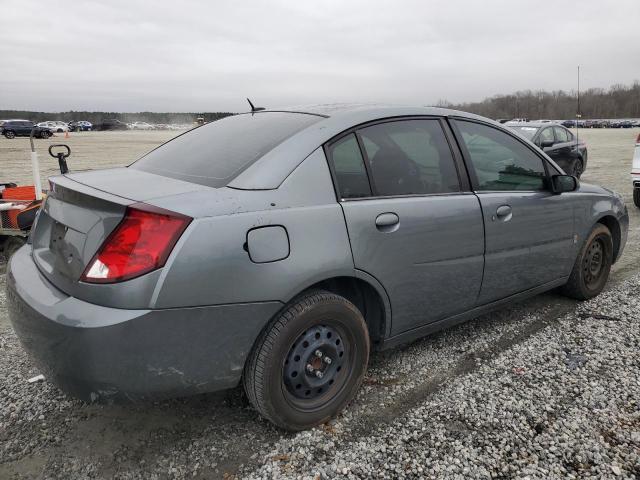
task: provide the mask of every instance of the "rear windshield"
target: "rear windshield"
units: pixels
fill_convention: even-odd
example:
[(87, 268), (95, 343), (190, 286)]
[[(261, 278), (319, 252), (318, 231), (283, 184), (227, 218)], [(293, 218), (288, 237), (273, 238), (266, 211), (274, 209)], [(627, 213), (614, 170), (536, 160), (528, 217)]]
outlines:
[(322, 117), (307, 114), (283, 112), (261, 112), (253, 114), (241, 114), (224, 118), (194, 129), (160, 146), (130, 166), (132, 168), (164, 176), (218, 188), (226, 185), (242, 171), (285, 140), (306, 127), (319, 121)]

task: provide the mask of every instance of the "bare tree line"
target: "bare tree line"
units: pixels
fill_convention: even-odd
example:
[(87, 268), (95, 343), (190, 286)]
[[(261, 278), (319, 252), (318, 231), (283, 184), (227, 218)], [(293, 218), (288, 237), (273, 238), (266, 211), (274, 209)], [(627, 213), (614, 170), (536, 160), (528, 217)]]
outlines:
[[(438, 106), (466, 111), (492, 118), (567, 119), (575, 119), (577, 113), (581, 114), (583, 119), (640, 118), (640, 81), (636, 80), (632, 85), (615, 84), (608, 89), (592, 88), (580, 93), (579, 113), (577, 91), (562, 91), (526, 90), (504, 95), (497, 95), (478, 102), (454, 104), (446, 100), (439, 101)], [(21, 118), (35, 121), (50, 120), (87, 120), (95, 123), (114, 118), (127, 122), (136, 121), (146, 121), (152, 123), (190, 123), (200, 116), (204, 116), (207, 121), (219, 119), (232, 114), (225, 112), (191, 113), (172, 113), (150, 112), (129, 113), (73, 111), (55, 113), (12, 110), (0, 110), (0, 119)]]
[(520, 91), (506, 95), (497, 95), (478, 102), (453, 104), (445, 100), (439, 101), (438, 106), (457, 109), (474, 113), (491, 118), (567, 119), (575, 119), (577, 113), (581, 114), (583, 119), (640, 118), (640, 81), (636, 80), (631, 86), (619, 84), (613, 85), (608, 90), (601, 88), (592, 88), (580, 93), (580, 104), (578, 112), (578, 99), (577, 92), (573, 90), (568, 92), (560, 90), (550, 92), (542, 90), (535, 91), (529, 90)]

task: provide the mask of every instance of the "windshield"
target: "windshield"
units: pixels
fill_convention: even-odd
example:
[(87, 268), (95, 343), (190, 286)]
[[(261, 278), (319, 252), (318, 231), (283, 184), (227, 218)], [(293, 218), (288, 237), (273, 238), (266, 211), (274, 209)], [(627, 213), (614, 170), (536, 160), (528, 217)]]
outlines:
[(308, 126), (321, 120), (320, 116), (300, 113), (280, 112), (261, 112), (253, 114), (240, 114), (224, 118), (191, 130), (160, 146), (130, 166), (132, 168), (160, 175), (218, 188), (226, 185), (241, 172), (285, 140)]
[(523, 136), (529, 140), (532, 140), (536, 133), (539, 129), (538, 127), (524, 126), (510, 126), (508, 127), (512, 129), (519, 133)]

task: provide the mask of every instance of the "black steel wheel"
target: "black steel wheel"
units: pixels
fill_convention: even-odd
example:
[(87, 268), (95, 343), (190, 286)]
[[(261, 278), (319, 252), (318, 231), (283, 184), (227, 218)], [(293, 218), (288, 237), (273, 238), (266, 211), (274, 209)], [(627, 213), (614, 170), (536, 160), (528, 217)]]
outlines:
[(562, 292), (568, 296), (581, 300), (586, 300), (597, 296), (604, 288), (608, 279), (613, 259), (613, 242), (611, 233), (607, 227), (599, 223), (594, 226), (583, 245), (577, 258), (567, 284), (562, 288)]
[(12, 139), (16, 136), (14, 131), (9, 131), (11, 130), (4, 132), (4, 136), (8, 139)]
[(275, 318), (259, 338), (245, 366), (243, 381), (248, 398), (259, 413), (279, 427), (289, 430), (301, 430), (326, 422), (342, 410), (351, 400), (357, 391), (365, 374), (369, 353), (369, 341), (367, 327), (360, 311), (344, 297), (325, 291), (314, 291), (296, 299)]
[(283, 379), (288, 401), (302, 410), (314, 410), (325, 404), (344, 384), (347, 378), (341, 371), (348, 371), (351, 367), (353, 349), (349, 347), (353, 342), (348, 332), (340, 331), (339, 327), (328, 325), (318, 325), (304, 331), (292, 345), (283, 367)]

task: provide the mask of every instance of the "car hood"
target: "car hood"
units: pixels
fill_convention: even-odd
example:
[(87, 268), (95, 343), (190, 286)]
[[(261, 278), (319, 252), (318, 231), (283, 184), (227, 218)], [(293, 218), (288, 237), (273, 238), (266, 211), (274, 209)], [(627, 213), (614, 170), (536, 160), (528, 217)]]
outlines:
[(617, 192), (598, 185), (591, 184), (580, 181), (579, 191), (583, 193), (587, 193), (598, 194), (618, 196)]

